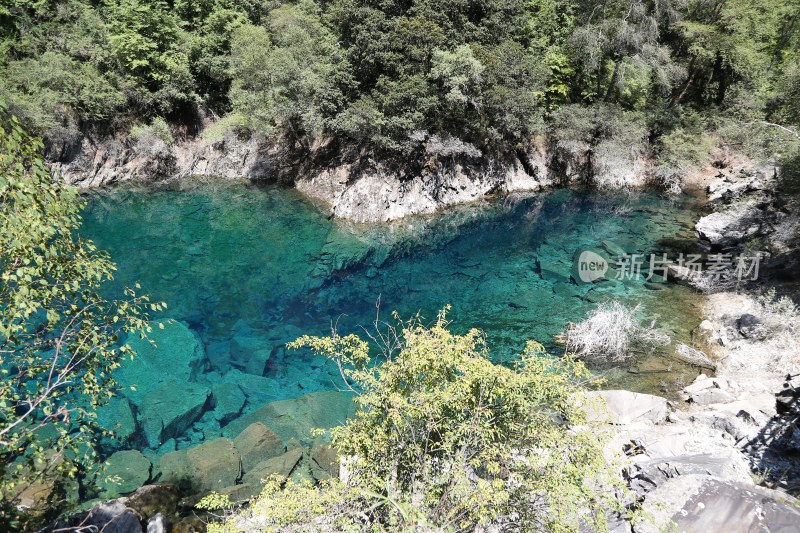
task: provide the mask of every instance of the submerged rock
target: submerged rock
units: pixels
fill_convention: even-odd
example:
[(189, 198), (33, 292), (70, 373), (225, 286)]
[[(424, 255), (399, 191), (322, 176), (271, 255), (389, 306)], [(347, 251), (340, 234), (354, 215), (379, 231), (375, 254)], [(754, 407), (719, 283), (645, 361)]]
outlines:
[(300, 462), (303, 457), (303, 451), (299, 448), (295, 448), (281, 455), (257, 464), (248, 472), (243, 476), (243, 482), (252, 485), (263, 485), (263, 482), (271, 476), (276, 474), (286, 477), (290, 477), (294, 469)]
[(147, 395), (169, 381), (195, 381), (207, 366), (208, 362), (199, 337), (182, 322), (170, 321), (163, 321), (163, 329), (154, 323), (149, 339), (129, 338), (128, 343), (137, 355), (132, 361), (126, 361), (114, 373), (115, 378), (123, 388), (123, 394), (139, 407)]
[(192, 486), (195, 491), (205, 491), (218, 489), (232, 485), (241, 477), (241, 459), (239, 453), (231, 439), (220, 438), (205, 443), (199, 446), (189, 449), (187, 453), (188, 462), (191, 468)]
[(97, 484), (102, 498), (113, 498), (120, 495), (132, 493), (141, 486), (145, 485), (150, 478), (151, 472), (151, 462), (138, 451), (134, 450), (123, 450), (115, 453), (108, 459), (106, 469), (98, 473)]
[(271, 356), (273, 347), (267, 338), (259, 336), (234, 336), (230, 344), (230, 364), (242, 371), (246, 373), (262, 376), (264, 375), (267, 363)]
[(715, 371), (717, 367), (716, 363), (713, 362), (710, 357), (700, 350), (682, 343), (678, 343), (671, 357), (688, 364)]
[(241, 412), (247, 399), (239, 386), (233, 383), (218, 383), (212, 386), (212, 404), (214, 408), (214, 418), (222, 425), (227, 423)]
[(223, 434), (230, 436), (237, 435), (253, 422), (261, 422), (280, 436), (285, 442), (294, 438), (303, 441), (309, 442), (313, 441), (311, 430), (315, 428), (327, 429), (343, 424), (355, 411), (352, 394), (335, 391), (322, 391), (304, 395), (297, 398), (277, 401), (269, 403), (257, 410), (247, 414), (235, 420), (223, 429)]
[(238, 451), (231, 440), (226, 438), (218, 438), (195, 447), (165, 454), (160, 461), (160, 468), (162, 472), (160, 482), (174, 484), (195, 494), (234, 485), (241, 478), (241, 459)]
[(123, 444), (129, 441), (135, 434), (137, 430), (137, 426), (135, 417), (128, 399), (124, 397), (112, 398), (107, 405), (98, 408), (97, 413), (97, 421), (100, 426), (106, 429), (113, 431), (115, 435)]
[(242, 372), (238, 369), (234, 369), (227, 373), (222, 378), (223, 383), (236, 384), (244, 394), (251, 405), (260, 405), (278, 398), (281, 392), (280, 385), (275, 379)]
[(285, 445), (278, 435), (261, 423), (254, 423), (249, 426), (234, 439), (234, 444), (240, 453), (243, 471), (247, 472), (257, 464), (266, 460), (280, 455), (285, 452)]
[(201, 415), (205, 408), (210, 395), (209, 389), (196, 383), (177, 381), (164, 382), (158, 389), (149, 393), (142, 401), (139, 414), (139, 420), (150, 448), (158, 448), (161, 444), (170, 439), (182, 435)]

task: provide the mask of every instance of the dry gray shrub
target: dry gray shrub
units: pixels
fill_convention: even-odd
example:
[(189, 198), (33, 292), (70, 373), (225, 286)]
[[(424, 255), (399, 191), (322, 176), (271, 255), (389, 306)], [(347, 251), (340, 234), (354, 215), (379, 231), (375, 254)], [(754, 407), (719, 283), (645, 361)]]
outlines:
[(602, 363), (619, 363), (630, 359), (643, 352), (651, 351), (670, 342), (670, 336), (655, 330), (655, 321), (642, 326), (636, 318), (639, 306), (629, 307), (615, 301), (600, 305), (590, 313), (584, 321), (570, 326), (565, 333), (567, 350), (588, 361)]

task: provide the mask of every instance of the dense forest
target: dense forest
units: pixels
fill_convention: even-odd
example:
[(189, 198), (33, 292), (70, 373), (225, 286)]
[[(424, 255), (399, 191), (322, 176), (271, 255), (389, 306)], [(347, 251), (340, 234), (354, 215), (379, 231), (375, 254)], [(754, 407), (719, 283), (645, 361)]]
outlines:
[(481, 153), (507, 150), (548, 129), (573, 137), (619, 136), (623, 145), (632, 137), (645, 136), (663, 168), (678, 168), (707, 158), (712, 133), (769, 159), (798, 139), (794, 128), (800, 121), (800, 4), (795, 0), (304, 0), (293, 2), (254, 0), (13, 0), (0, 8), (0, 99), (52, 148), (76, 143), (87, 130), (106, 133), (150, 126), (164, 139), (200, 133), (203, 124), (215, 123), (205, 134), (212, 137), (226, 131), (280, 137), (300, 150), (312, 150), (321, 140), (335, 138), (355, 151), (387, 158)]

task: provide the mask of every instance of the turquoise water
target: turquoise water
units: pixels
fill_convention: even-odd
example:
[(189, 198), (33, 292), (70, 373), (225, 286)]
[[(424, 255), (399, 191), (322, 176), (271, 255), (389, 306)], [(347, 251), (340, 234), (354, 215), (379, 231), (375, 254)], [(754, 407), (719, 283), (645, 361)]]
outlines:
[[(184, 322), (202, 345), (204, 364), (181, 378), (208, 387), (234, 382), (245, 391), (246, 401), (234, 419), (268, 402), (336, 388), (336, 369), (305, 352), (287, 352), (282, 345), (303, 333), (326, 334), (334, 321), (341, 332), (361, 331), (375, 320), (377, 303), (384, 320), (395, 310), (404, 318), (418, 313), (430, 320), (446, 304), (452, 305), (453, 328), (460, 332), (475, 326), (485, 331), (495, 361), (508, 361), (522, 349), (527, 339), (538, 339), (555, 352), (562, 349), (552, 341), (568, 322), (580, 320), (599, 303), (610, 298), (641, 305), (641, 319), (656, 319), (658, 326), (678, 340), (686, 340), (696, 322), (695, 294), (674, 284), (645, 285), (643, 280), (577, 285), (569, 278), (576, 249), (597, 248), (609, 240), (629, 253), (674, 252), (692, 239), (696, 207), (690, 197), (668, 198), (653, 192), (623, 194), (559, 190), (542, 194), (505, 197), (452, 209), (436, 217), (415, 218), (384, 226), (358, 226), (330, 220), (324, 211), (290, 189), (239, 184), (216, 185), (199, 184), (179, 190), (119, 190), (91, 195), (84, 216), (83, 234), (108, 251), (119, 267), (111, 294), (139, 282), (143, 291), (169, 305), (164, 317)], [(601, 369), (611, 386), (653, 392), (672, 390), (698, 372), (655, 357), (618, 369)], [(219, 418), (208, 404), (189, 427), (181, 427), (167, 447), (186, 447), (223, 432), (231, 417)], [(163, 443), (140, 437), (131, 446), (154, 451)], [(134, 393), (122, 391), (137, 405), (138, 417), (146, 416)], [(135, 380), (136, 364), (120, 381)], [(169, 358), (168, 345), (158, 347)]]

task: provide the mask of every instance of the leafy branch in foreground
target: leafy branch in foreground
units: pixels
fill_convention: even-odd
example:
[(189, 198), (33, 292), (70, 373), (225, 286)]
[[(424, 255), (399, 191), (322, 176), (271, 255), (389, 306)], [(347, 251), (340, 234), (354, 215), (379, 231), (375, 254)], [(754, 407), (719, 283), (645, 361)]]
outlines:
[(81, 220), (79, 214), (83, 202), (76, 191), (51, 175), (41, 156), (42, 144), (28, 136), (0, 104), (0, 371), (0, 488), (5, 504), (0, 510), (0, 522), (11, 519), (9, 513), (26, 487), (51, 475), (74, 473), (75, 466), (64, 458), (93, 453), (85, 445), (92, 440), (94, 411), (115, 392), (111, 374), (123, 357), (134, 355), (121, 341), (122, 334), (147, 332), (147, 312), (163, 307), (127, 289), (124, 300), (109, 300), (100, 295), (100, 287), (113, 276), (114, 264), (90, 242), (77, 236)]
[(341, 479), (314, 486), (272, 479), (256, 502), (214, 528), (224, 531), (291, 531), (312, 528), (317, 531), (439, 529), (459, 531), (493, 527), (523, 531), (574, 531), (583, 523), (598, 531), (607, 530), (607, 513), (624, 511), (617, 496), (624, 491), (620, 477), (604, 454), (605, 431), (587, 418), (588, 396), (582, 391), (593, 380), (583, 365), (568, 358), (550, 358), (538, 343), (530, 342), (513, 368), (491, 364), (483, 335), (475, 329), (462, 336), (450, 333), (444, 310), (430, 328), (416, 319), (398, 324), (399, 351), (376, 365), (366, 342), (353, 335), (324, 338), (305, 336), (290, 344), (292, 348), (309, 347), (339, 364), (361, 407), (353, 418), (332, 431), (333, 444), (343, 458)]

